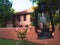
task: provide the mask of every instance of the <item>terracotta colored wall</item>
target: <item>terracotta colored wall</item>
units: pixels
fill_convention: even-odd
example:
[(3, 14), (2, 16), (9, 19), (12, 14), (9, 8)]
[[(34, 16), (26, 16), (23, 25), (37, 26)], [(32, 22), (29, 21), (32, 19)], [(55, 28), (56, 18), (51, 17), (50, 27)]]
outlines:
[[(21, 22), (20, 20), (20, 22), (16, 20), (16, 24), (14, 25), (19, 26), (20, 24), (24, 26), (27, 25), (29, 25), (31, 23), (30, 18), (30, 14), (27, 14), (26, 17), (26, 21), (24, 21), (24, 16), (22, 14), (20, 17)], [(29, 8), (27, 8), (27, 9), (20, 12), (21, 14), (21, 12), (25, 12), (28, 13), (33, 12), (34, 9), (31, 7)], [(18, 14), (17, 12), (16, 16)]]
[(15, 28), (0, 28), (0, 38), (4, 38), (15, 39), (17, 38), (17, 35), (15, 31)]
[(20, 20), (22, 21), (18, 22), (18, 24), (23, 26), (28, 25), (31, 23), (30, 19), (30, 15), (28, 15), (30, 14), (26, 15), (26, 21), (24, 21), (24, 16), (22, 16), (24, 15), (20, 16)]
[[(54, 34), (54, 38), (50, 39), (37, 39), (37, 36), (34, 30), (34, 28), (30, 29), (29, 27), (26, 37), (26, 39), (28, 39), (30, 41), (38, 43), (41, 43), (49, 45), (60, 45), (60, 33), (58, 29), (57, 28), (56, 26)], [(0, 38), (2, 38), (13, 39), (17, 39), (18, 41), (17, 34), (15, 31), (16, 29), (17, 28), (17, 31), (21, 31), (23, 28), (16, 27), (16, 28), (0, 28)]]
[[(0, 28), (0, 38), (17, 39), (18, 41), (17, 34), (15, 30), (16, 30), (16, 28), (17, 28), (17, 31), (21, 32), (20, 31), (23, 31), (23, 28), (17, 27), (16, 28)], [(27, 38), (30, 38), (29, 35), (31, 35), (31, 36), (34, 35), (35, 33), (33, 33), (34, 31), (33, 29), (31, 31), (30, 28), (29, 28), (27, 33), (28, 35), (27, 35)], [(31, 34), (30, 34), (31, 33)], [(32, 33), (33, 33), (33, 34)], [(31, 34), (32, 34), (32, 35)]]

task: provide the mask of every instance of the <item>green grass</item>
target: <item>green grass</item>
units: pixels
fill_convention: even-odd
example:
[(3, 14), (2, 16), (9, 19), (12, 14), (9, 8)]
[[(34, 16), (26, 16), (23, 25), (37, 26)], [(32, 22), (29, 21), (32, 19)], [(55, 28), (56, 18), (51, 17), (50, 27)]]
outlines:
[[(23, 41), (21, 40), (17, 40), (5, 39), (0, 38), (0, 45), (22, 45), (20, 44), (15, 44), (19, 42), (20, 43)], [(25, 40), (23, 40), (24, 45), (43, 45), (45, 44), (40, 44), (32, 42)]]

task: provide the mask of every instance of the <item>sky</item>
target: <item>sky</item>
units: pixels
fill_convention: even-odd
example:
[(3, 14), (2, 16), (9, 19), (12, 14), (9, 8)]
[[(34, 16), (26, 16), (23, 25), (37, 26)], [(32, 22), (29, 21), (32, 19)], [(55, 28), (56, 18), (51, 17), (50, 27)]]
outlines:
[[(16, 11), (22, 11), (32, 6), (32, 3), (28, 0), (12, 0), (13, 1), (12, 8)], [(10, 1), (11, 1), (11, 0), (10, 0)]]

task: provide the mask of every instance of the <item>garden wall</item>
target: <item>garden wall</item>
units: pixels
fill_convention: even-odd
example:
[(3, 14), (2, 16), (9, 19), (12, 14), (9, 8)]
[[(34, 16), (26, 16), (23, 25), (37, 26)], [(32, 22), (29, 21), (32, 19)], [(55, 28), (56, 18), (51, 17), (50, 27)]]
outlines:
[[(4, 38), (13, 39), (17, 39), (18, 41), (18, 37), (16, 31), (16, 30), (20, 32), (23, 31), (23, 28), (15, 27), (17, 28), (0, 28), (0, 38)], [(34, 30), (33, 29), (29, 30), (31, 29), (28, 29), (26, 38), (30, 37), (29, 38), (32, 36), (36, 35)]]
[[(50, 39), (37, 39), (37, 36), (34, 30), (34, 28), (29, 28), (27, 32), (26, 39), (33, 42), (46, 44), (49, 45), (59, 45), (60, 43), (60, 33), (58, 29), (57, 28), (56, 26), (54, 34), (54, 38)], [(0, 38), (12, 39), (17, 40), (20, 38), (17, 38), (16, 28), (18, 32), (19, 31), (20, 31), (24, 28), (17, 27), (15, 28), (0, 28)]]

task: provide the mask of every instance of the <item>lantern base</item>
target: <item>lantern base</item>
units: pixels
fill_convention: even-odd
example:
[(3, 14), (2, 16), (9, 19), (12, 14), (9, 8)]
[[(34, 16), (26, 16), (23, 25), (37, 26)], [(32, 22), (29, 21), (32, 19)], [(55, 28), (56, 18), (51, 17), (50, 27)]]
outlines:
[(36, 39), (44, 39), (55, 38), (53, 37), (51, 32), (38, 32), (38, 38)]

